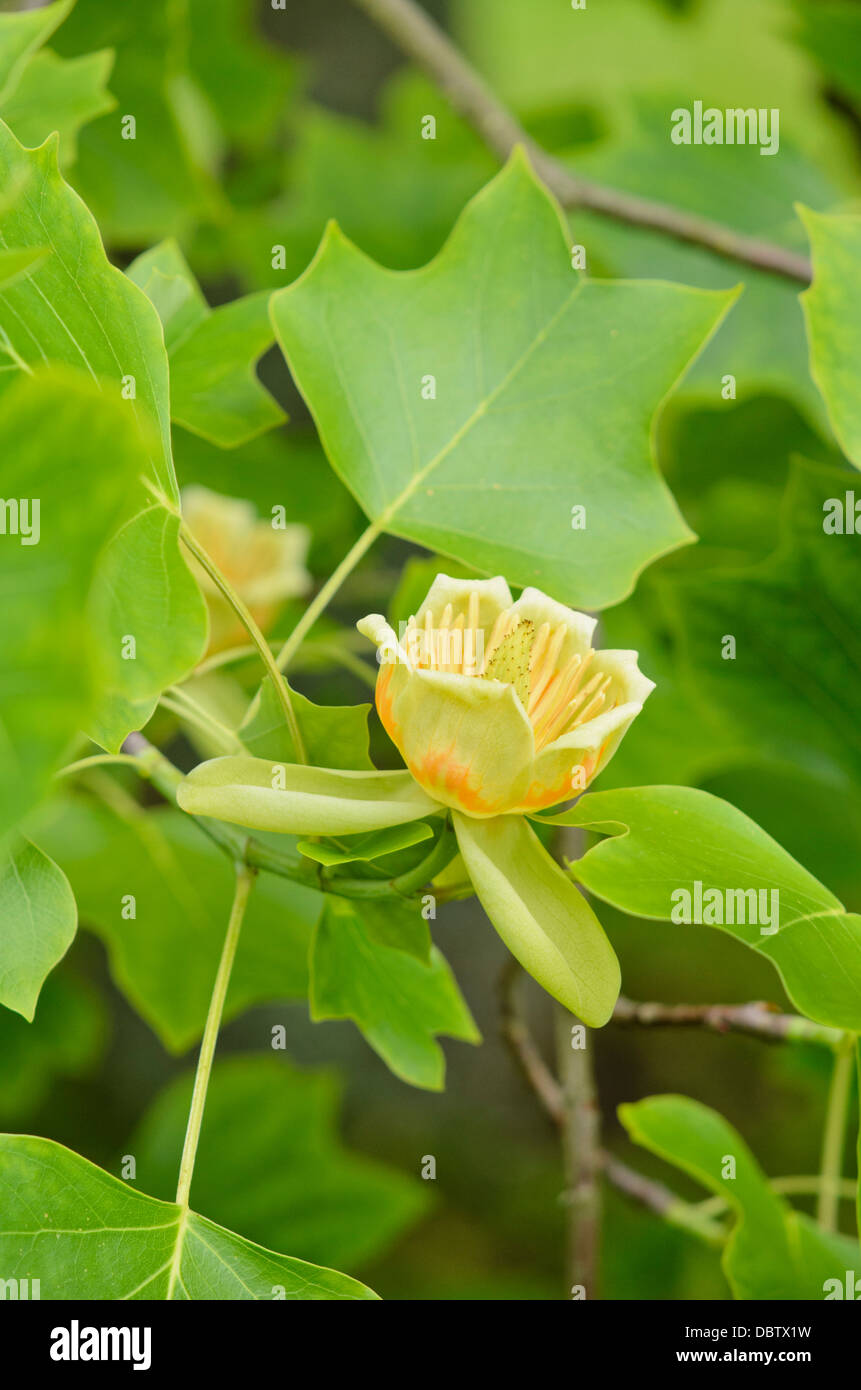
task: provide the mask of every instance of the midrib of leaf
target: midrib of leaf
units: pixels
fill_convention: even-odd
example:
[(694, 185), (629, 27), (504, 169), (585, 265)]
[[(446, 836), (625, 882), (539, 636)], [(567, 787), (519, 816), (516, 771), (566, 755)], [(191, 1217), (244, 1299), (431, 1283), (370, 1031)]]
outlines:
[(183, 1246), (190, 1213), (190, 1208), (186, 1205), (182, 1208), (178, 1222), (173, 1254), (170, 1264), (170, 1272), (167, 1291), (165, 1297), (166, 1301), (172, 1301), (175, 1286), (180, 1273)]
[[(426, 465), (413, 475), (404, 489), (382, 512), (375, 523), (378, 530), (389, 529), (401, 509), (412, 497), (419, 488), (451, 453), (516, 377), (539, 347), (544, 343), (558, 322), (568, 310), (582, 288), (579, 282), (567, 296), (523, 351), (520, 356), (495, 387), (481, 399), (472, 412), (446, 443)], [(375, 457), (371, 454), (371, 461), (376, 471), (377, 465)], [(361, 424), (353, 412), (357, 424), (362, 434)], [(407, 411), (408, 424), (412, 419)]]
[[(33, 1231), (5, 1231), (5, 1235), (33, 1238), (44, 1236), (77, 1235), (87, 1236), (108, 1233), (118, 1233), (167, 1230), (177, 1227), (171, 1257), (122, 1297), (122, 1301), (127, 1301), (166, 1271), (170, 1271), (164, 1301), (173, 1301), (177, 1286), (181, 1287), (187, 1298), (191, 1299), (181, 1275), (182, 1261), (187, 1235), (197, 1240), (227, 1273), (256, 1300), (257, 1295), (236, 1270), (203, 1236), (199, 1230), (189, 1227), (193, 1212), (186, 1206), (180, 1210), (177, 1220), (145, 1226), (107, 1226), (84, 1228), (60, 1228), (46, 1227)], [(325, 1288), (305, 1279), (305, 1286)]]

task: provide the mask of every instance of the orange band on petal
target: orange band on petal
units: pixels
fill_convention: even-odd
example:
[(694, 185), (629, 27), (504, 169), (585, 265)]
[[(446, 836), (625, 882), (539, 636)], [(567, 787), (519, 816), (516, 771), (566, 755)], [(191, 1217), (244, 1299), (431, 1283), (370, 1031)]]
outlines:
[(455, 760), (452, 746), (446, 749), (429, 752), (417, 763), (410, 763), (410, 772), (424, 789), (447, 804), (475, 815), (488, 816), (502, 813), (510, 808), (502, 804), (495, 803), (482, 796), (480, 788), (471, 785), (470, 779), (473, 769), (471, 765), (465, 765)]
[[(551, 787), (537, 781), (531, 784), (519, 808), (524, 811), (544, 809), (579, 795), (586, 787), (593, 776), (603, 750), (585, 755), (579, 764), (571, 768), (560, 782)], [(574, 776), (581, 768), (583, 772), (583, 786), (573, 786)]]

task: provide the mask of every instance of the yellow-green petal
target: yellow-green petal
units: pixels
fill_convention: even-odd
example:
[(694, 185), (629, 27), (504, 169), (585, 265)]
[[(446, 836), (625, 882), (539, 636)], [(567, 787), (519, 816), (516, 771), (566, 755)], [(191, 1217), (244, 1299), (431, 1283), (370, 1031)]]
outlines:
[(533, 778), (526, 798), (519, 808), (528, 814), (580, 795), (608, 762), (627, 729), (641, 709), (641, 704), (633, 703), (619, 706), (602, 714), (555, 740), (536, 756), (533, 769)]
[(280, 763), (243, 755), (219, 758), (200, 764), (181, 783), (176, 794), (179, 806), (191, 814), (212, 817), (253, 829), (295, 834), (350, 834), (377, 830), (415, 820), (439, 812), (442, 808), (421, 790), (409, 773), (343, 771)]
[(601, 1026), (609, 1020), (620, 990), (620, 967), (612, 947), (588, 902), (545, 850), (533, 830), (520, 816), (504, 816), (481, 821), (455, 813), (453, 819), (460, 850), (477, 894), (491, 922), (513, 955), (544, 989), (589, 1026)]
[(413, 777), (433, 799), (474, 816), (494, 816), (514, 808), (527, 791), (534, 748), (532, 729), (512, 687), (499, 682), (428, 670), (409, 670), (401, 664), (383, 668), (377, 687), (377, 707), (386, 730), (399, 749)]
[(551, 598), (536, 588), (530, 587), (524, 589), (513, 607), (513, 611), (521, 621), (531, 621), (536, 631), (546, 622), (551, 628), (564, 627), (566, 635), (557, 657), (557, 667), (562, 667), (574, 654), (585, 655), (591, 647), (591, 638), (597, 623), (597, 619), (568, 607)]
[(416, 616), (419, 626), (423, 624), (426, 613), (430, 612), (435, 625), (439, 623), (446, 607), (451, 604), (455, 617), (459, 613), (467, 613), (471, 593), (476, 592), (479, 602), (479, 627), (489, 631), (501, 611), (512, 606), (512, 596), (506, 580), (500, 576), (484, 580), (453, 578), (441, 573), (436, 576)]

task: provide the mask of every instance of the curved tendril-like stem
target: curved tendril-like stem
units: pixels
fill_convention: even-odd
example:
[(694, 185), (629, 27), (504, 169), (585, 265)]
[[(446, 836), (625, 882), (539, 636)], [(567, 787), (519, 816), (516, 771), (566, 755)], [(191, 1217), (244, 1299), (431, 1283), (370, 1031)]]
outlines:
[(292, 703), (290, 692), (282, 673), (264, 636), (247, 606), (220, 571), (215, 563), (195, 538), (184, 521), (180, 520), (180, 538), (201, 565), (230, 605), (248, 632), (265, 668), (271, 679), (294, 744), (298, 762), (307, 763), (307, 753)]

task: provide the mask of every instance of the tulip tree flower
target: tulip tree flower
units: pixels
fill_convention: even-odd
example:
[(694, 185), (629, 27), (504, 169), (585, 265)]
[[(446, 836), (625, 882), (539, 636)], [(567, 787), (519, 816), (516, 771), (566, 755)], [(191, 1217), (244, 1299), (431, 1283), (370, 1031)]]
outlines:
[[(306, 594), (312, 580), (304, 565), (311, 536), (306, 526), (290, 523), (279, 528), (257, 517), (254, 506), (249, 501), (226, 497), (198, 484), (182, 489), (182, 514), (187, 527), (247, 605), (261, 630), (267, 631), (285, 600)], [(205, 596), (210, 614), (210, 654), (247, 641), (247, 631), (208, 573), (192, 558), (190, 563)]]
[(546, 851), (526, 817), (577, 796), (606, 765), (654, 684), (638, 670), (635, 652), (591, 649), (595, 621), (528, 587), (515, 603), (504, 579), (457, 580), (439, 574), (417, 615), (397, 634), (381, 615), (370, 615), (357, 625), (378, 647), (377, 709), (383, 724), (407, 764), (405, 772), (348, 772), (277, 764), (251, 757), (225, 757), (195, 768), (179, 790), (183, 809), (254, 828), (301, 834), (339, 835), (371, 831), (434, 815), (450, 815), (465, 868), (485, 911), (510, 950), (543, 987), (586, 1023), (597, 1027), (608, 1020), (619, 992), (619, 966), (611, 946), (586, 899)]

